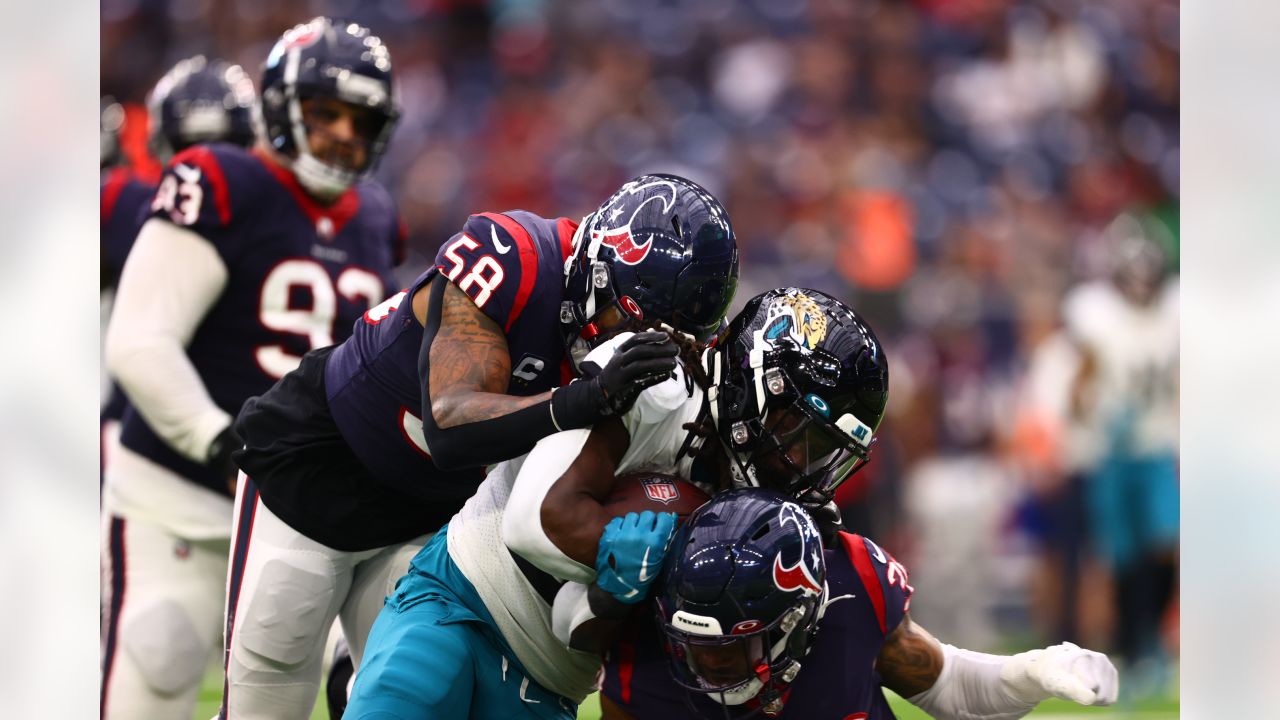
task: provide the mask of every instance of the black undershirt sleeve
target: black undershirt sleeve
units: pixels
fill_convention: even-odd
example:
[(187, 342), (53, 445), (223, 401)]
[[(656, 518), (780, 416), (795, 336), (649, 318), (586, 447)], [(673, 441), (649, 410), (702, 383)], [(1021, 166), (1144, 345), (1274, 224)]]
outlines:
[(421, 385), (423, 429), (432, 459), (440, 469), (455, 470), (488, 465), (514, 458), (529, 452), (540, 439), (559, 431), (590, 426), (598, 418), (596, 392), (592, 387), (590, 379), (579, 380), (555, 389), (550, 399), (495, 418), (444, 428), (437, 426), (432, 413), (429, 365), (430, 348), (440, 327), (443, 296), (448, 280), (437, 274), (430, 287), (429, 306), (418, 362), (419, 381)]

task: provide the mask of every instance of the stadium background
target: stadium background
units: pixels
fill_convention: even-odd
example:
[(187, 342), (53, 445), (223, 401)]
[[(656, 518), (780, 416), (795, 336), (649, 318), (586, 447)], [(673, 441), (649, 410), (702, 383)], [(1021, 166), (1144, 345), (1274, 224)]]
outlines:
[[(872, 465), (840, 496), (850, 525), (881, 541), (912, 569), (914, 616), (946, 641), (975, 649), (1006, 652), (1066, 640), (1106, 650), (1112, 619), (1106, 573), (1092, 558), (1061, 412), (1069, 375), (1045, 357), (1059, 327), (1059, 301), (1070, 286), (1108, 273), (1110, 239), (1122, 214), (1166, 247), (1177, 269), (1179, 160), (1179, 8), (1167, 0), (915, 0), (706, 0), (302, 2), (107, 0), (102, 3), (101, 89), (128, 104), (130, 161), (146, 169), (143, 101), (151, 86), (176, 60), (201, 52), (239, 62), (255, 77), (270, 46), (285, 28), (320, 13), (352, 18), (371, 26), (391, 48), (403, 115), (378, 175), (393, 190), (409, 228), (412, 253), (401, 277), (412, 278), (472, 211), (521, 208), (548, 215), (583, 216), (622, 180), (644, 171), (671, 170), (701, 182), (726, 203), (739, 236), (743, 277), (735, 309), (761, 289), (789, 283), (839, 294), (866, 314), (886, 344), (892, 364), (891, 406)], [(1176, 712), (1176, 685), (1166, 685), (1126, 709), (1147, 718)], [(1177, 605), (1166, 619), (1165, 646), (1177, 657)]]

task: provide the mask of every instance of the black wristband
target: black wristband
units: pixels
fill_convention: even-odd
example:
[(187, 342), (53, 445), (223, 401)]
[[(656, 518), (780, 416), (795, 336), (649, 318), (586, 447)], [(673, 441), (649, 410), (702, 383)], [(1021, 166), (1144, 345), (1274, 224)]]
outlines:
[(599, 618), (607, 620), (622, 620), (627, 618), (638, 605), (626, 604), (619, 601), (610, 593), (602, 589), (592, 582), (588, 587), (588, 605), (593, 615)]
[(601, 412), (599, 400), (602, 394), (595, 378), (582, 378), (553, 390), (550, 402), (551, 417), (557, 430), (563, 430), (590, 427), (605, 417), (605, 413)]

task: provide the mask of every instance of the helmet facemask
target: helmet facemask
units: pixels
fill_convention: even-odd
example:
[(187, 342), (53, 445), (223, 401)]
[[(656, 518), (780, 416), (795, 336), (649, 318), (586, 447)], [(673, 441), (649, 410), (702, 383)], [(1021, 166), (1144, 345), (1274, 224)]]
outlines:
[[(821, 605), (821, 598), (810, 598), (792, 607), (768, 625), (743, 631), (744, 622), (727, 634), (720, 634), (719, 624), (713, 619), (677, 611), (668, 623), (659, 618), (666, 635), (672, 674), (677, 684), (691, 691), (703, 694), (726, 706), (738, 706), (758, 697), (765, 707), (779, 700), (786, 685), (793, 682), (802, 665), (797, 659), (806, 653), (816, 630), (816, 608)], [(713, 624), (710, 635), (704, 629), (708, 621)]]
[(559, 317), (568, 353), (577, 364), (584, 352), (608, 335), (624, 329), (616, 323), (639, 320), (668, 327), (694, 341), (705, 344), (719, 329), (737, 286), (737, 246), (724, 209), (703, 187), (675, 175), (656, 174), (639, 176), (624, 184), (579, 224), (565, 268), (565, 293)]
[(654, 608), (663, 631), (671, 674), (678, 685), (727, 706), (759, 705), (759, 710), (770, 716), (781, 713), (788, 689), (801, 670), (801, 661), (812, 647), (829, 592), (820, 536), (812, 518), (793, 500), (775, 491), (743, 488), (719, 494), (692, 515), (675, 536)]
[[(822, 350), (815, 350), (803, 355), (785, 350), (771, 354), (770, 361), (762, 361), (760, 367), (746, 368), (754, 393), (730, 386), (719, 388), (717, 394), (736, 392), (736, 397), (723, 399), (724, 404), (739, 407), (738, 413), (717, 418), (717, 424), (728, 423), (727, 432), (720, 432), (738, 486), (760, 486), (811, 499), (830, 500), (841, 483), (863, 467), (868, 460), (873, 441), (873, 430), (849, 411), (840, 412), (847, 404), (838, 398), (815, 393), (803, 393), (786, 368), (799, 368), (811, 378), (821, 378), (825, 369), (838, 367)], [(755, 406), (743, 410), (742, 405), (750, 403), (754, 395)]]
[[(370, 172), (381, 155), (396, 118), (394, 112), (384, 112), (339, 96), (338, 100), (355, 108), (358, 118), (353, 121), (356, 127), (356, 136), (349, 140), (328, 136), (324, 126), (314, 120), (315, 114), (304, 107), (304, 103), (314, 98), (301, 94), (289, 101), (289, 112), (297, 154), (292, 163), (292, 168), (300, 183), (310, 192), (322, 199), (330, 199), (342, 194)], [(356, 164), (343, 162), (338, 156), (341, 150), (354, 153), (353, 147), (364, 151), (363, 162)], [(313, 151), (311, 140), (317, 136), (324, 138), (330, 150), (326, 154)], [(314, 100), (323, 100), (322, 95)]]
[(625, 331), (639, 331), (647, 328), (642, 309), (629, 295), (619, 295), (609, 264), (596, 259), (600, 240), (587, 236), (586, 230), (593, 220), (594, 215), (583, 218), (572, 241), (573, 252), (566, 264), (566, 285), (585, 285), (586, 287), (567, 287), (567, 299), (562, 302), (559, 316), (566, 349), (566, 356), (570, 358), (575, 370), (580, 372), (580, 364), (591, 350), (605, 340)]
[[(268, 56), (259, 118), (263, 135), (284, 158), (301, 185), (312, 195), (322, 200), (333, 200), (373, 171), (382, 155), (398, 115), (392, 95), (389, 53), (381, 41), (361, 26), (318, 18), (287, 31)], [(345, 164), (332, 154), (319, 152), (311, 145), (311, 135), (324, 132), (315, 113), (303, 108), (304, 101), (325, 99), (340, 102), (355, 109), (356, 140), (334, 139), (335, 144), (357, 144), (366, 157), (360, 163)]]

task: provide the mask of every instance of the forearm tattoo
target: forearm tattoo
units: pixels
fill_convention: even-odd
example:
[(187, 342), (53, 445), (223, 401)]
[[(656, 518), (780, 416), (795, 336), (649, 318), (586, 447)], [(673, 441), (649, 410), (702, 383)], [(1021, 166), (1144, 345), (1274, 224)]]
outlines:
[(482, 313), (465, 293), (451, 283), (445, 288), (440, 326), (430, 348), (430, 386), (433, 416), (437, 425), (445, 428), (499, 417), (548, 399), (550, 392), (528, 397), (506, 396), (511, 370), (509, 353), (505, 335), (493, 320)]
[(914, 623), (908, 615), (903, 620), (886, 641), (876, 661), (876, 668), (882, 676), (882, 685), (894, 691), (904, 698), (913, 696), (931, 688), (941, 674), (944, 658), (941, 647), (936, 639), (922, 627)]

